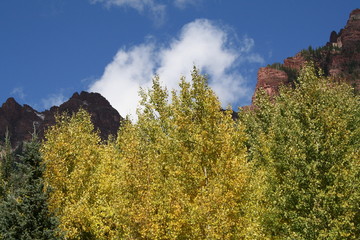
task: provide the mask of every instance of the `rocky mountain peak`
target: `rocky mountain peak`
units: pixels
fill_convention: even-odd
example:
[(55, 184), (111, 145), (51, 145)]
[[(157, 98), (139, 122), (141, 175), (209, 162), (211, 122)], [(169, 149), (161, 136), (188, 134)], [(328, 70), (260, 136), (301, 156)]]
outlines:
[(18, 115), (21, 111), (21, 107), (22, 108), (20, 104), (18, 104), (14, 98), (11, 97), (7, 99), (5, 103), (3, 103), (1, 108), (7, 115), (7, 116), (10, 120), (12, 119), (16, 119)]
[(104, 140), (110, 135), (116, 135), (119, 128), (119, 122), (123, 119), (120, 115), (110, 104), (107, 99), (98, 93), (91, 93), (83, 91), (80, 94), (76, 92), (72, 96), (69, 100), (65, 102), (58, 107), (54, 107), (50, 109), (53, 114), (57, 112), (61, 113), (66, 112), (72, 113), (77, 111), (81, 108), (83, 108), (91, 114), (92, 120), (96, 129), (100, 130), (100, 135)]
[(342, 47), (343, 47), (349, 50), (359, 48), (360, 38), (360, 9), (356, 9), (351, 12), (349, 18), (346, 25), (344, 29), (340, 31), (339, 36), (341, 43)]
[(347, 25), (352, 25), (352, 24), (357, 26), (358, 28), (360, 23), (359, 20), (360, 22), (360, 9), (357, 9), (353, 10), (350, 14), (350, 15)]
[(59, 106), (54, 106), (49, 109), (42, 112), (38, 112), (28, 105), (21, 105), (13, 98), (9, 98), (0, 108), (0, 140), (3, 141), (7, 130), (9, 133), (11, 142), (14, 147), (31, 138), (31, 133), (36, 129), (40, 137), (43, 137), (46, 129), (50, 126), (55, 124), (55, 115), (64, 113), (65, 112), (71, 114), (82, 108), (86, 109), (91, 115), (93, 124), (99, 131), (102, 139), (107, 139), (109, 135), (116, 135), (121, 121), (123, 119), (119, 114), (102, 95), (95, 93), (83, 92), (79, 93), (74, 93), (70, 99)]

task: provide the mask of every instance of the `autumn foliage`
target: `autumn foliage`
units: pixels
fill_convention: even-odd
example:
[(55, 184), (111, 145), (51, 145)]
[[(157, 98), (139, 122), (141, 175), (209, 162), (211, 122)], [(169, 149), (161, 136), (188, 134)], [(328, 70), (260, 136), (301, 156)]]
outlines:
[(58, 124), (48, 130), (41, 152), (46, 168), (44, 175), (46, 186), (51, 189), (49, 199), (49, 208), (59, 218), (61, 231), (67, 239), (358, 239), (360, 235), (360, 179), (359, 175), (360, 143), (360, 109), (359, 98), (348, 85), (336, 83), (324, 77), (310, 65), (304, 68), (298, 79), (295, 89), (283, 87), (277, 97), (271, 99), (263, 92), (258, 92), (254, 110), (240, 111), (240, 117), (235, 122), (232, 118), (232, 110), (220, 111), (221, 106), (216, 96), (207, 83), (207, 79), (194, 68), (191, 81), (180, 79), (180, 90), (170, 92), (162, 86), (158, 77), (154, 77), (152, 89), (140, 91), (141, 100), (136, 123), (128, 119), (122, 123), (117, 138), (102, 143), (91, 122), (91, 116), (83, 110), (71, 116), (63, 115), (58, 117)]

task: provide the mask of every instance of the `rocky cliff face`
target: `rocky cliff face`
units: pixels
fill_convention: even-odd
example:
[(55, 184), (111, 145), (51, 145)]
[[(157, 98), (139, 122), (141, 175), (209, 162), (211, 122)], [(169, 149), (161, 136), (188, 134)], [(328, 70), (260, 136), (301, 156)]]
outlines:
[[(288, 75), (284, 71), (277, 69), (269, 67), (263, 67), (258, 70), (258, 74), (257, 76), (258, 80), (257, 82), (256, 89), (260, 89), (261, 88), (265, 90), (268, 95), (273, 96), (277, 94), (280, 86), (284, 84), (288, 84)], [(256, 96), (256, 91), (253, 97), (253, 101)]]
[(75, 93), (70, 99), (59, 106), (55, 106), (50, 109), (43, 112), (39, 112), (27, 105), (22, 106), (16, 102), (14, 98), (9, 98), (0, 108), (0, 140), (3, 140), (7, 130), (9, 134), (11, 142), (14, 147), (18, 145), (22, 142), (30, 139), (35, 127), (41, 139), (44, 135), (44, 131), (50, 126), (55, 124), (55, 115), (66, 112), (70, 114), (75, 112), (82, 108), (86, 109), (91, 115), (94, 126), (100, 131), (101, 139), (107, 139), (109, 135), (116, 135), (121, 121), (123, 119), (104, 97), (97, 93), (80, 92), (82, 93)]
[[(326, 75), (338, 80), (347, 82), (352, 85), (357, 93), (360, 93), (360, 9), (355, 9), (350, 14), (349, 19), (345, 27), (338, 32), (333, 31), (330, 35), (330, 40), (326, 45), (317, 49), (310, 48), (300, 52), (293, 57), (286, 58), (283, 63), (278, 63), (259, 69), (258, 74), (258, 81), (256, 87), (255, 92), (262, 87), (270, 96), (277, 94), (280, 85), (292, 85), (296, 79), (299, 71), (306, 61), (313, 61), (317, 67), (323, 69)], [(253, 100), (256, 97), (254, 93)]]

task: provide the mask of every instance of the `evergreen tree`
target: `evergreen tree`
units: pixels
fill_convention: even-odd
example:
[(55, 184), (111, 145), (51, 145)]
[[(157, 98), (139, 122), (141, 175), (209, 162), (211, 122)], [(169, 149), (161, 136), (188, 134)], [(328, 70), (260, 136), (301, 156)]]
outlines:
[(10, 141), (9, 131), (6, 131), (5, 139), (5, 143), (4, 144), (3, 149), (1, 149), (0, 162), (0, 198), (5, 196), (5, 194), (7, 190), (8, 182), (9, 182), (11, 173), (13, 169), (14, 163), (14, 158)]
[[(48, 211), (48, 193), (44, 191), (43, 174), (43, 169), (42, 160), (39, 151), (40, 144), (35, 135), (29, 143), (25, 143), (23, 151), (16, 166), (11, 171), (7, 171), (8, 182), (4, 196), (0, 204), (0, 236), (4, 239), (12, 239), (16, 240), (23, 239), (58, 239), (61, 237), (57, 229), (57, 222), (55, 217)], [(14, 157), (7, 156), (6, 159)]]

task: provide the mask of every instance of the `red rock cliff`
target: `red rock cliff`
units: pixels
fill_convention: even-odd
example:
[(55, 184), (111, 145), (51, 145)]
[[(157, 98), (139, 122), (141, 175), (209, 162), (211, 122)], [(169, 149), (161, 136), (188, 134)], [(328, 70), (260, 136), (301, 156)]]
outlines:
[(286, 85), (292, 84), (298, 72), (304, 65), (306, 61), (313, 61), (315, 65), (323, 69), (326, 75), (347, 82), (353, 86), (356, 92), (360, 93), (360, 9), (355, 9), (350, 14), (349, 19), (345, 27), (338, 32), (333, 31), (330, 35), (330, 41), (323, 47), (316, 49), (309, 49), (301, 51), (293, 57), (286, 58), (283, 64), (276, 64), (259, 69), (258, 74), (258, 78), (253, 100), (255, 99), (255, 94), (258, 89), (262, 88), (272, 96), (277, 94), (279, 86), (283, 84)]

